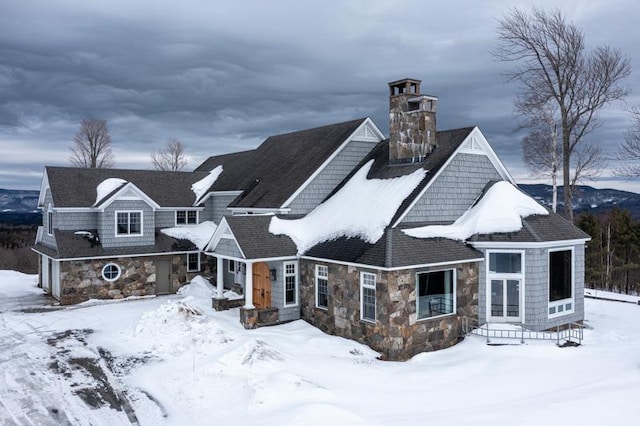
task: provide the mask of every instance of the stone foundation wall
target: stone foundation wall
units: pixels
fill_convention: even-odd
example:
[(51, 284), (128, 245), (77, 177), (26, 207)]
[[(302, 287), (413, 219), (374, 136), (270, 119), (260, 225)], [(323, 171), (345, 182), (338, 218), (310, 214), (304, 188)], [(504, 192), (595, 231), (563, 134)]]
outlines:
[[(64, 305), (77, 303), (92, 299), (120, 299), (133, 296), (155, 295), (156, 273), (155, 261), (171, 258), (172, 270), (172, 291), (176, 291), (196, 274), (192, 273), (187, 274), (186, 255), (173, 255), (162, 257), (127, 257), (112, 259), (102, 259), (61, 262), (61, 288), (60, 303)], [(102, 276), (102, 270), (107, 263), (116, 263), (121, 269), (121, 276), (113, 282), (106, 281)]]
[[(456, 313), (438, 318), (417, 320), (416, 313), (416, 273), (442, 269), (427, 268), (388, 272), (371, 270), (350, 266), (307, 261), (301, 261), (300, 280), (301, 318), (328, 333), (355, 340), (369, 346), (380, 353), (385, 360), (406, 360), (419, 353), (447, 348), (457, 343), (461, 335), (461, 315), (477, 318), (478, 292), (477, 264), (464, 264), (456, 265)], [(376, 324), (360, 320), (360, 275), (362, 271), (374, 273), (376, 277)], [(315, 264), (326, 264), (329, 270), (329, 290), (328, 309), (315, 308)]]

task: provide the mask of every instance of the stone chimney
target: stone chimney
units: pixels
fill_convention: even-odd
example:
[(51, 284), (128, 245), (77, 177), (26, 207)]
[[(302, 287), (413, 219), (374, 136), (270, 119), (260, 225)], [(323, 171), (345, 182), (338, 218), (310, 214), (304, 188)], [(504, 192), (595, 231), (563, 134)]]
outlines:
[(390, 91), (389, 128), (390, 133), (389, 148), (389, 164), (420, 162), (436, 147), (436, 109), (437, 97), (420, 94), (420, 86), (421, 80), (408, 78), (388, 83)]

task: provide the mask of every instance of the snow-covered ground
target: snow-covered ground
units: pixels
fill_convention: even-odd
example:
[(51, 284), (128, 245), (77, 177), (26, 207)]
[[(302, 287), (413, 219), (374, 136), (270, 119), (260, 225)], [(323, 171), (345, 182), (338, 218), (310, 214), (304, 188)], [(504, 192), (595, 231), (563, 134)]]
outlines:
[(107, 303), (94, 303), (43, 312), (24, 308), (30, 304), (42, 304), (49, 300), (40, 294), (33, 277), (0, 270), (0, 425), (119, 425), (137, 421), (143, 425), (352, 425), (440, 424), (447, 425), (638, 425), (637, 402), (640, 388), (640, 305), (587, 299), (587, 328), (583, 346), (560, 348), (551, 342), (529, 342), (523, 345), (487, 346), (482, 338), (469, 337), (451, 349), (419, 355), (404, 363), (378, 361), (373, 351), (352, 341), (327, 335), (301, 321), (247, 332), (239, 323), (237, 310), (217, 313), (209, 310), (209, 293), (200, 286), (185, 289), (180, 295)]

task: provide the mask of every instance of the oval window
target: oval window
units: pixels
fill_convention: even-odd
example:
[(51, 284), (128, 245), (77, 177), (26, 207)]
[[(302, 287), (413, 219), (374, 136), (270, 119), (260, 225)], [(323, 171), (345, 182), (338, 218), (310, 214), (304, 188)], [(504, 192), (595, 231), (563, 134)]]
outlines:
[(113, 263), (108, 263), (110, 264), (105, 265), (102, 271), (102, 275), (105, 280), (110, 281), (114, 281), (118, 279), (121, 273), (120, 267), (117, 265)]

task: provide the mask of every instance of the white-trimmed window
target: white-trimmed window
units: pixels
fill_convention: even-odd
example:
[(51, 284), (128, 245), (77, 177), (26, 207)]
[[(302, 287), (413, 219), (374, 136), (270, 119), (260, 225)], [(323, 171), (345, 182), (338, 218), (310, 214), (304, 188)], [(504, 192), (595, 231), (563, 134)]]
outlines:
[(175, 221), (176, 225), (189, 225), (198, 223), (198, 212), (193, 210), (178, 210), (176, 212)]
[(360, 274), (360, 304), (361, 320), (369, 322), (376, 322), (376, 275), (372, 273), (362, 272)]
[(233, 260), (228, 260), (228, 272), (231, 273), (235, 273), (236, 271), (236, 262)]
[(51, 204), (49, 204), (47, 212), (47, 234), (49, 235), (53, 235), (53, 212)]
[(129, 236), (142, 235), (142, 211), (116, 211), (116, 236)]
[(324, 309), (328, 309), (328, 267), (324, 265), (316, 265), (315, 270), (315, 276), (316, 298), (316, 307)]
[(113, 263), (109, 263), (103, 267), (102, 272), (102, 277), (107, 281), (111, 282), (116, 280), (120, 277), (121, 271), (120, 267), (117, 264)]
[(188, 253), (187, 256), (187, 271), (190, 272), (195, 272), (200, 271), (200, 253), (198, 252), (194, 252), (192, 253)]
[(454, 268), (453, 269), (443, 270), (420, 273), (417, 274), (416, 283), (417, 283), (416, 296), (416, 303), (417, 319), (427, 319), (452, 314), (456, 312), (456, 281)]
[(284, 262), (283, 266), (284, 274), (283, 272), (284, 295), (284, 306), (294, 306), (298, 304), (298, 285), (297, 262)]
[(487, 250), (487, 320), (492, 321), (517, 323), (524, 320), (524, 292), (525, 250), (501, 249)]
[(572, 247), (564, 248), (550, 249), (548, 257), (549, 263), (549, 305), (548, 309), (549, 317), (561, 316), (574, 312), (574, 251)]

